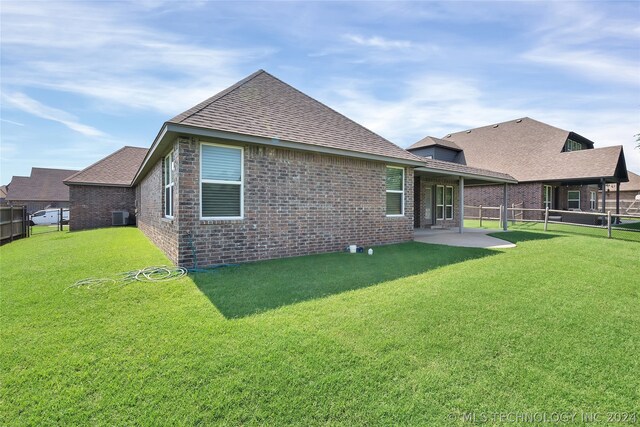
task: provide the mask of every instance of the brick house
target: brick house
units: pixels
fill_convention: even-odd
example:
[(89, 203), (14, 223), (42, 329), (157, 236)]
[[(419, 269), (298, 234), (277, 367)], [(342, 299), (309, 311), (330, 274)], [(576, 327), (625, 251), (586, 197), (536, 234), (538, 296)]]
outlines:
[(26, 206), (29, 214), (48, 208), (69, 208), (69, 191), (68, 187), (64, 185), (63, 180), (73, 174), (77, 172), (77, 170), (43, 168), (33, 167), (29, 177), (21, 176), (13, 176), (11, 181), (6, 187), (7, 193), (5, 199), (6, 204), (12, 206)]
[[(640, 200), (637, 198), (640, 197), (640, 175), (639, 175), (628, 170), (628, 174), (629, 182), (621, 183), (619, 189), (619, 209), (624, 213), (631, 213), (635, 214), (640, 213)], [(616, 201), (615, 197), (616, 189), (616, 184), (607, 184), (606, 189), (607, 194), (606, 199), (607, 203), (606, 210), (616, 211)], [(602, 190), (600, 190), (600, 198), (602, 198)], [(627, 212), (630, 207), (631, 211)]]
[(70, 210), (69, 227), (71, 231), (110, 226), (113, 224), (113, 212), (128, 212), (128, 223), (135, 224), (135, 190), (132, 185), (132, 181), (142, 162), (148, 150), (144, 148), (126, 146), (64, 180), (64, 184), (68, 185), (70, 196)]
[(462, 208), (460, 184), (463, 180), (516, 183), (507, 175), (459, 165), (454, 167), (435, 161), (429, 162), (408, 152), (265, 72), (261, 70), (166, 122), (160, 130), (133, 181), (136, 191), (137, 225), (174, 263), (190, 267), (268, 259), (342, 250), (348, 244), (371, 246), (412, 240), (414, 226), (427, 227), (424, 211), (414, 209), (414, 188), (422, 191), (428, 181), (441, 192), (433, 197), (435, 209), (442, 213), (441, 226), (457, 226)]
[[(529, 118), (524, 118), (450, 134), (443, 139), (427, 137), (409, 147), (408, 151), (427, 159), (438, 159), (452, 163), (500, 172), (511, 176), (519, 182), (509, 188), (509, 203), (525, 208), (569, 210), (584, 211), (596, 211), (603, 206), (606, 196), (598, 201), (598, 189), (609, 183), (617, 185), (628, 180), (624, 154), (622, 146), (595, 148), (593, 142), (574, 132), (566, 131)], [(500, 185), (469, 184), (465, 191), (465, 204), (473, 206), (500, 206), (504, 199), (504, 188)], [(540, 219), (543, 214), (535, 212), (525, 212), (524, 219)]]

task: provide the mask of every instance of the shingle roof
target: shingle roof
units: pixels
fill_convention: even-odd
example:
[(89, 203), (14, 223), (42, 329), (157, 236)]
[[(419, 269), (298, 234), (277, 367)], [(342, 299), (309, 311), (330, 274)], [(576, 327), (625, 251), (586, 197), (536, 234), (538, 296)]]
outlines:
[(526, 117), (520, 119), (455, 133), (448, 135), (443, 139), (456, 143), (463, 151), (465, 161), (467, 165), (506, 173), (523, 182), (604, 177), (615, 177), (619, 162), (625, 163), (621, 146), (566, 152), (561, 152), (568, 137), (576, 138), (593, 147), (592, 142), (574, 133)]
[(410, 146), (407, 150), (411, 151), (411, 150), (415, 149), (428, 147), (435, 146), (439, 146), (443, 147), (457, 151), (463, 151), (458, 145), (451, 141), (443, 140), (435, 137), (428, 136)]
[[(621, 183), (620, 187), (620, 191), (640, 192), (640, 175), (634, 173), (628, 170), (628, 174), (629, 182)], [(616, 187), (614, 183), (614, 185), (607, 185), (607, 190), (615, 191)]]
[(149, 149), (137, 147), (126, 146), (102, 159), (79, 172), (67, 178), (64, 182), (68, 185), (96, 185), (119, 186), (130, 186), (135, 175)]
[(263, 70), (259, 70), (236, 84), (171, 119), (168, 123), (174, 123), (241, 134), (300, 143), (309, 145), (377, 155), (411, 161), (420, 161), (417, 157), (387, 140), (269, 74)]
[(26, 177), (14, 176), (8, 186), (8, 192), (6, 200), (11, 201), (69, 201), (69, 189), (62, 181), (78, 171), (70, 170), (39, 168), (32, 168), (30, 177)]
[(463, 174), (472, 175), (480, 177), (489, 177), (509, 181), (516, 181), (513, 177), (507, 174), (479, 168), (472, 167), (456, 163), (432, 159), (423, 159), (426, 167), (454, 173), (454, 175), (462, 173)]

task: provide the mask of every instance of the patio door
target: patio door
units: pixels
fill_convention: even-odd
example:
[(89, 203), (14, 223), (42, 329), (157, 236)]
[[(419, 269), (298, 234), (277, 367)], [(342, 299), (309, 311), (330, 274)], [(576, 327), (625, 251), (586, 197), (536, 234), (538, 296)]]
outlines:
[(424, 199), (422, 202), (424, 209), (424, 225), (433, 225), (433, 189), (430, 185), (424, 189)]

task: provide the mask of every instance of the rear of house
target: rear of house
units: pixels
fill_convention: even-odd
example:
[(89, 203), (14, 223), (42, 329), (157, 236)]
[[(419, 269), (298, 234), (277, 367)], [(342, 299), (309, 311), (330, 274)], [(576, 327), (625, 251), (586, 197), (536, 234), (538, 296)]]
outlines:
[(177, 264), (190, 267), (268, 259), (342, 250), (347, 244), (376, 245), (406, 241), (413, 238), (413, 168), (423, 164), (420, 159), (263, 71), (259, 71), (231, 87), (165, 123), (134, 180), (138, 210), (138, 227)]

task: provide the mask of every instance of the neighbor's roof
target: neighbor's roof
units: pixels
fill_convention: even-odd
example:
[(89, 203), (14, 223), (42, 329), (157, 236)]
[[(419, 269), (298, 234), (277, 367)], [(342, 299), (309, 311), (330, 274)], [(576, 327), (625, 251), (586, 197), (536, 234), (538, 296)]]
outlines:
[(135, 175), (149, 149), (137, 147), (126, 146), (102, 159), (88, 167), (67, 178), (64, 183), (68, 185), (93, 185), (116, 186), (130, 186)]
[(0, 185), (0, 198), (3, 199), (7, 196), (7, 187), (6, 185), (2, 185), (1, 187)]
[(173, 118), (168, 122), (249, 135), (356, 152), (372, 154), (404, 160), (419, 161), (420, 159), (389, 141), (262, 70), (260, 70), (236, 84)]
[(62, 181), (78, 171), (70, 170), (39, 168), (32, 168), (30, 177), (14, 176), (8, 186), (8, 192), (6, 200), (11, 201), (69, 201), (69, 189)]
[[(624, 183), (621, 183), (620, 187), (620, 191), (640, 192), (640, 175), (637, 174), (627, 170), (629, 181)], [(613, 185), (607, 185), (607, 190), (615, 191), (616, 187), (614, 183)]]
[(411, 151), (411, 150), (420, 148), (424, 148), (434, 146), (438, 146), (457, 151), (462, 151), (462, 148), (461, 148), (453, 142), (434, 137), (428, 136), (410, 146), (407, 150)]
[(444, 139), (453, 142), (463, 149), (464, 158), (467, 165), (480, 168), (498, 171), (509, 174), (521, 182), (564, 180), (578, 180), (584, 178), (619, 178), (626, 182), (624, 154), (621, 146), (609, 147), (569, 152), (562, 152), (566, 140), (570, 137), (593, 148), (593, 142), (573, 132), (567, 131), (526, 117), (518, 119), (447, 135)]

